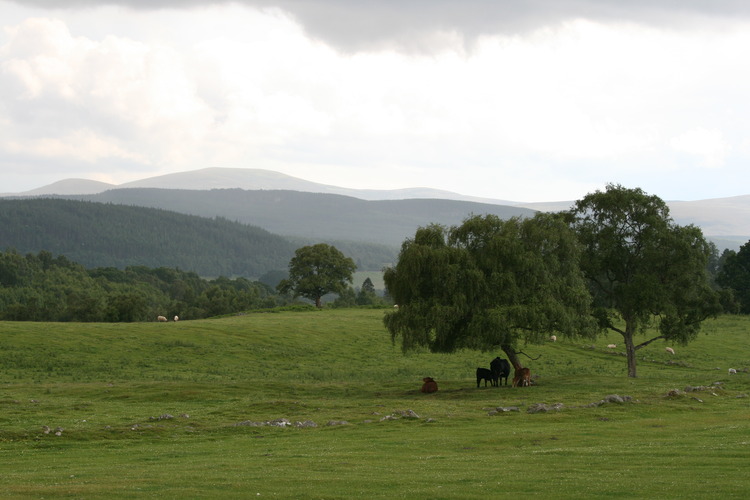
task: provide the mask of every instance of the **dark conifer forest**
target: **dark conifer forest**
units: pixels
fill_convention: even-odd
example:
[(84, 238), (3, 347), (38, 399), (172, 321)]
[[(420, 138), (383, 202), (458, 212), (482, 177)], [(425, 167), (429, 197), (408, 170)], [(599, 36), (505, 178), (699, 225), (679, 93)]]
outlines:
[(0, 250), (14, 249), (21, 253), (45, 251), (64, 256), (86, 267), (110, 267), (123, 268), (127, 266), (172, 267), (193, 271), (202, 276), (257, 276), (274, 269), (285, 269), (296, 247), (289, 240), (262, 229), (221, 218), (208, 218), (186, 215), (159, 209), (58, 199), (0, 199)]

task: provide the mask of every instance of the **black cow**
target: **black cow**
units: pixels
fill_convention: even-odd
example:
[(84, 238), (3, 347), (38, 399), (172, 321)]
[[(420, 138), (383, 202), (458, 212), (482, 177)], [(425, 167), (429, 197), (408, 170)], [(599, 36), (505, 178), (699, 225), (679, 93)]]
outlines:
[(499, 379), (505, 378), (505, 385), (508, 386), (508, 378), (510, 374), (511, 370), (511, 366), (508, 360), (497, 357), (490, 363), (493, 380), (493, 385), (502, 385)]
[(477, 383), (477, 388), (479, 388), (481, 380), (484, 379), (486, 388), (488, 380), (494, 386), (493, 379), (493, 372), (489, 369), (479, 367), (476, 371)]

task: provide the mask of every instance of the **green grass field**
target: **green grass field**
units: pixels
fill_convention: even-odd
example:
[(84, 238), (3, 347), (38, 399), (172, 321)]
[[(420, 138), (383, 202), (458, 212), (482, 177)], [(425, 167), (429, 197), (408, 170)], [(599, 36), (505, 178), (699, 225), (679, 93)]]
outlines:
[[(727, 316), (707, 322), (699, 338), (688, 346), (674, 346), (675, 356), (665, 353), (665, 343), (655, 342), (639, 352), (638, 379), (628, 379), (622, 349), (608, 350), (606, 344), (620, 341), (614, 335), (593, 341), (567, 340), (522, 348), (539, 360), (526, 360), (538, 382), (530, 388), (477, 388), (473, 371), (501, 353), (462, 352), (446, 356), (424, 352), (405, 355), (391, 341), (382, 323), (383, 310), (334, 310), (250, 314), (213, 320), (133, 324), (0, 323), (0, 498), (406, 498), (410, 499), (501, 498), (747, 498), (750, 494), (750, 317)], [(252, 425), (277, 419), (316, 423), (315, 427)], [(435, 377), (441, 390), (431, 395), (419, 392), (424, 375)], [(563, 405), (559, 410), (529, 414), (528, 409), (538, 403)], [(594, 404), (611, 394), (632, 397), (630, 402)], [(516, 407), (520, 410), (488, 414), (497, 407)], [(684, 393), (687, 386), (702, 388)]]

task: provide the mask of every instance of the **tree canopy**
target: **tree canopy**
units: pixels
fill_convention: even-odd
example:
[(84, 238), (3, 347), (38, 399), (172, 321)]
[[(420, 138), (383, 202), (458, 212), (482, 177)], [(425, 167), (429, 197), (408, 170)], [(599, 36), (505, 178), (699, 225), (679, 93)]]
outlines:
[(327, 244), (322, 243), (303, 247), (296, 250), (295, 255), (289, 263), (289, 277), (281, 281), (277, 287), (280, 293), (290, 293), (296, 297), (301, 296), (315, 302), (316, 307), (322, 307), (322, 297), (329, 293), (343, 293), (352, 282), (356, 266), (353, 260), (347, 257), (336, 248)]
[(739, 311), (744, 314), (750, 313), (750, 241), (741, 246), (738, 252), (731, 250), (727, 250), (723, 256), (723, 263), (717, 277), (718, 284), (726, 288), (731, 290), (738, 303)]
[(98, 321), (115, 322), (152, 321), (159, 315), (173, 316), (177, 315), (183, 319), (196, 319), (243, 311), (248, 309), (274, 307), (285, 303), (267, 285), (242, 278), (230, 279), (222, 277), (211, 280), (202, 279), (197, 274), (173, 268), (149, 268), (145, 266), (129, 266), (123, 270), (112, 267), (88, 269), (64, 256), (55, 256), (47, 251), (23, 255), (13, 250), (0, 253), (0, 320), (25, 321)]
[(460, 226), (448, 228), (438, 225), (419, 228), (414, 237), (403, 242), (396, 266), (385, 270), (384, 279), (388, 292), (399, 308), (385, 316), (384, 322), (394, 342), (400, 338), (403, 351), (425, 346), (434, 352), (451, 352), (465, 348), (483, 350), (502, 348), (514, 366), (520, 366), (516, 350), (521, 343), (538, 343), (547, 339), (550, 333), (574, 336), (596, 334), (589, 310), (590, 296), (579, 267), (579, 248), (575, 235), (559, 216), (538, 213), (534, 218), (503, 220), (493, 215), (468, 217)]
[[(587, 279), (594, 301), (594, 312), (600, 327), (617, 332), (623, 336), (628, 362), (628, 376), (636, 377), (635, 351), (658, 339), (686, 344), (697, 335), (702, 321), (720, 311), (718, 296), (711, 287), (706, 268), (711, 250), (700, 229), (692, 225), (678, 226), (671, 220), (666, 203), (656, 196), (646, 194), (640, 189), (627, 189), (618, 185), (608, 185), (605, 192), (597, 191), (579, 200), (568, 214), (570, 222), (584, 248), (581, 268)], [(656, 325), (659, 335), (636, 345), (634, 340), (636, 333), (643, 332), (651, 325)]]

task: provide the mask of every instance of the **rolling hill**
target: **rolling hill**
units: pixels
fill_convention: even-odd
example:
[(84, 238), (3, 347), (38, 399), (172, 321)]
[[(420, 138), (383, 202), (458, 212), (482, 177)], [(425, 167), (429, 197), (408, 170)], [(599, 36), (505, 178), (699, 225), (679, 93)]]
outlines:
[[(494, 213), (502, 217), (531, 214), (535, 211), (554, 211), (568, 209), (574, 201), (530, 203), (470, 197), (456, 193), (426, 188), (387, 190), (350, 189), (312, 182), (268, 170), (233, 168), (208, 168), (199, 170), (157, 176), (115, 186), (110, 184), (80, 179), (68, 179), (24, 193), (4, 196), (22, 197), (54, 195), (86, 200), (161, 208), (189, 214), (211, 217), (220, 216), (261, 227), (269, 231), (304, 241), (336, 240), (398, 246), (404, 239), (413, 235), (416, 227), (430, 223), (455, 224), (470, 214)], [(702, 228), (704, 234), (721, 249), (727, 248), (735, 250), (750, 239), (750, 195), (726, 198), (689, 201), (667, 201), (673, 218), (679, 225), (694, 224)]]
[(294, 244), (286, 239), (262, 229), (219, 218), (210, 219), (150, 208), (57, 199), (23, 199), (19, 200), (0, 200), (0, 250), (14, 249), (21, 253), (35, 253), (45, 250), (57, 255), (62, 255), (89, 268), (138, 266), (178, 268), (195, 272), (203, 276), (237, 276), (256, 277), (270, 270), (286, 269), (295, 249)]
[(470, 214), (494, 214), (503, 218), (533, 215), (534, 211), (525, 208), (441, 199), (417, 199), (369, 201), (346, 196), (285, 190), (261, 190), (223, 189), (199, 190), (130, 188), (110, 190), (99, 194), (74, 197), (82, 200), (157, 208), (206, 217), (220, 217), (260, 227), (275, 234), (308, 240), (329, 241), (348, 241), (387, 245), (396, 248), (407, 238), (413, 236), (418, 227), (434, 223), (447, 225), (458, 224)]

